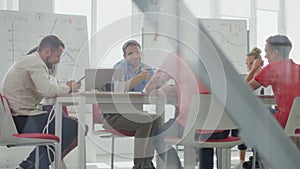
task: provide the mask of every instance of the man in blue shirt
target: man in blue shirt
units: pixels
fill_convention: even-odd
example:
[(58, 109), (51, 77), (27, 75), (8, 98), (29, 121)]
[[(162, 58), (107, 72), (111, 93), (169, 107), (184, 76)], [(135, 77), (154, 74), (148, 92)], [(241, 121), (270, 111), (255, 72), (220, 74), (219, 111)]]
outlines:
[(141, 48), (140, 44), (137, 41), (133, 40), (128, 40), (123, 46), (123, 53), (124, 59), (118, 62), (114, 65), (114, 68), (119, 69), (121, 69), (123, 72), (124, 79), (122, 80), (126, 81), (125, 86), (125, 91), (142, 91), (147, 83), (151, 78), (154, 73), (151, 67), (148, 66), (142, 63), (141, 60), (142, 57)]
[[(145, 115), (140, 118), (140, 121), (135, 121), (131, 119), (127, 116), (125, 117), (121, 114), (111, 114), (107, 113), (103, 115), (105, 119), (104, 124), (104, 128), (112, 128), (118, 130), (123, 130), (135, 132), (134, 149), (134, 164), (133, 169), (153, 169), (155, 168), (152, 163), (152, 161), (154, 154), (154, 149), (149, 139), (151, 137), (161, 124), (161, 118), (157, 116), (155, 117), (149, 115)], [(116, 64), (114, 66), (115, 69), (122, 69), (125, 83), (124, 90), (127, 91), (142, 91), (152, 76), (153, 74), (153, 70), (141, 62), (141, 46), (137, 41), (133, 40), (128, 40), (123, 46), (123, 53), (124, 58)]]

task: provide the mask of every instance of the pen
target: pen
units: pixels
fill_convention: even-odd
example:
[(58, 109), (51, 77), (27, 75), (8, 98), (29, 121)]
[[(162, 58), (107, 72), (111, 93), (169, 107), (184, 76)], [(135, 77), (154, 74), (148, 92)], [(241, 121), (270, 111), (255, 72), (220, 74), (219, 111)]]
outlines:
[(81, 79), (80, 79), (75, 83), (80, 83), (85, 77), (84, 75)]

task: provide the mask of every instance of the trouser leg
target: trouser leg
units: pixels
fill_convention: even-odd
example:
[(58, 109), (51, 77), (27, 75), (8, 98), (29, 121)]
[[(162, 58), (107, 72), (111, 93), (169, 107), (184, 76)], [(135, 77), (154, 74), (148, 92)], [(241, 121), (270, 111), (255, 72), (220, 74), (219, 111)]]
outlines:
[(104, 127), (107, 128), (112, 128), (117, 130), (120, 129), (130, 131), (134, 131), (135, 133), (134, 146), (134, 164), (144, 166), (147, 159), (151, 159), (152, 160), (154, 155), (154, 151), (152, 147), (152, 150), (150, 145), (149, 147), (149, 139), (151, 135), (153, 124), (153, 123), (156, 124), (156, 121), (152, 122), (153, 118), (150, 116), (141, 116), (139, 121), (138, 116), (139, 115), (135, 115), (134, 119), (131, 119), (130, 116), (126, 115), (123, 116), (118, 114), (113, 114), (115, 115), (107, 115), (105, 116)]
[[(199, 160), (200, 162), (199, 169), (213, 169), (213, 158), (214, 152), (213, 148), (200, 148), (202, 149), (198, 149)], [(196, 136), (196, 139), (204, 140), (211, 139), (222, 139), (227, 138), (229, 134), (229, 130), (225, 130), (227, 131), (213, 133), (205, 134), (201, 134)], [(200, 138), (197, 138), (198, 137)]]
[[(30, 116), (18, 116), (14, 117), (14, 122), (15, 120), (16, 127), (19, 133), (42, 133), (44, 128), (47, 123), (48, 119), (48, 114), (40, 114), (42, 115)], [(78, 127), (76, 120), (68, 117), (63, 117), (62, 124), (62, 140), (61, 138), (62, 145), (62, 150), (60, 151), (64, 152), (72, 150), (76, 145), (77, 135), (77, 125)], [(52, 153), (50, 152), (48, 153), (50, 147), (48, 148), (45, 146), (40, 146), (39, 149), (39, 168), (41, 169), (45, 169), (49, 168), (50, 162), (50, 158), (52, 162), (54, 157)], [(33, 150), (29, 155), (26, 160), (27, 161), (23, 161), (20, 165), (24, 168), (30, 168), (35, 162), (35, 150)], [(46, 133), (53, 134), (54, 132), (54, 123), (55, 119), (53, 119), (51, 123), (48, 126), (48, 132)], [(68, 153), (63, 153), (64, 156)]]
[(200, 162), (199, 169), (213, 169), (213, 148), (203, 148), (198, 151), (199, 159)]
[[(179, 158), (175, 149), (170, 146), (167, 145), (164, 140), (164, 137), (168, 136), (171, 137), (182, 137), (183, 131), (184, 128), (175, 120), (177, 119), (170, 119), (170, 120), (161, 126), (157, 131), (155, 135), (152, 140), (154, 146), (159, 156), (162, 160), (167, 166), (167, 168), (173, 168), (171, 169), (181, 168), (182, 166)], [(166, 158), (167, 156), (167, 160)]]
[(145, 165), (150, 166), (154, 156), (154, 148), (153, 141), (151, 141), (155, 134), (162, 124), (162, 118), (159, 116), (155, 116), (154, 119), (155, 119), (152, 124), (152, 127), (150, 133), (150, 137), (149, 141), (148, 146), (146, 149), (146, 155), (145, 162), (144, 160)]

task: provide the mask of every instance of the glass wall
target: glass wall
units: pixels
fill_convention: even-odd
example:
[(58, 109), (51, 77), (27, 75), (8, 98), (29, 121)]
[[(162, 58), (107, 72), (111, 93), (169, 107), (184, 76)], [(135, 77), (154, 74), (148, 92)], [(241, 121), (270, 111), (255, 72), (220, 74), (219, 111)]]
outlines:
[(0, 0), (0, 10), (18, 10), (19, 8), (19, 0)]
[[(257, 31), (256, 29), (257, 35), (256, 34), (257, 40), (257, 46), (262, 49), (262, 56), (264, 60), (264, 65), (268, 64), (268, 62), (266, 58), (264, 58), (265, 54), (264, 49), (265, 41), (269, 36), (278, 34), (279, 33), (278, 28), (280, 26), (278, 20), (279, 22), (280, 13), (281, 13), (279, 5), (280, 4), (280, 0), (258, 0), (256, 1), (257, 7), (256, 13), (257, 23)], [(283, 26), (285, 25), (280, 25)]]
[[(264, 47), (264, 42), (267, 36), (278, 33), (278, 19), (280, 11), (279, 0), (246, 0), (242, 1), (238, 0), (205, 0), (201, 1), (195, 0), (183, 0), (187, 5), (195, 16), (199, 18), (205, 18), (244, 19), (247, 21), (250, 34), (249, 35), (249, 39), (252, 43), (250, 44), (249, 49), (255, 46), (257, 46), (263, 49)], [(87, 16), (88, 22), (88, 33), (90, 37), (100, 32), (104, 28), (130, 16), (130, 15), (138, 13), (137, 9), (131, 1), (132, 0), (93, 0), (89, 1), (83, 0), (55, 0), (55, 13), (74, 14), (78, 14)], [(126, 38), (113, 44), (107, 54), (105, 61), (101, 61), (100, 65), (107, 67), (111, 67), (112, 63), (122, 58), (122, 54), (120, 50), (122, 44)], [(119, 29), (125, 29), (130, 33), (134, 29), (143, 29), (141, 28), (136, 28), (139, 23), (133, 23), (136, 21), (130, 21), (129, 25)], [(255, 2), (257, 9), (251, 9), (251, 3)], [(92, 56), (96, 61), (102, 56)], [(254, 10), (255, 16), (251, 16), (252, 10)], [(250, 24), (257, 25), (251, 28)], [(90, 5), (96, 3), (96, 7)], [(136, 39), (142, 41), (142, 37)], [(256, 40), (253, 43), (250, 39)], [(93, 24), (95, 28), (91, 28)], [(220, 9), (218, 10), (211, 10), (213, 9)], [(99, 65), (98, 63), (93, 66)], [(240, 8), (236, 8), (237, 5)], [(252, 34), (253, 31), (256, 34)]]
[[(279, 24), (286, 24), (286, 31), (293, 41), (294, 47), (292, 51), (293, 55), (297, 55), (300, 51), (296, 46), (300, 43), (300, 39), (297, 32), (299, 32), (300, 26), (295, 21), (297, 18), (299, 11), (297, 7), (300, 5), (300, 2), (296, 0), (243, 0), (244, 1), (236, 0), (184, 0), (184, 1), (196, 17), (207, 18), (215, 17), (220, 18), (237, 18), (239, 19), (244, 18), (249, 22), (250, 41), (252, 42), (251, 39), (256, 39), (249, 48), (256, 46), (263, 48), (264, 39), (269, 35), (278, 33)], [(88, 35), (90, 36), (110, 24), (134, 13), (131, 0), (89, 0), (91, 1), (83, 0), (55, 0), (55, 13), (84, 15), (87, 17)], [(19, 10), (19, 0), (0, 0), (0, 9), (5, 10)], [(285, 15), (285, 23), (278, 22), (280, 15)], [(251, 3), (256, 3), (256, 9), (251, 8)], [(287, 9), (281, 9), (281, 4), (286, 4)], [(114, 52), (113, 56), (120, 55), (120, 53)], [(250, 24), (257, 25), (251, 28)], [(120, 49), (120, 43), (116, 48)], [(254, 11), (255, 15), (250, 15)], [(297, 60), (300, 60), (299, 58), (293, 57)], [(96, 6), (92, 6), (92, 4), (96, 4)], [(91, 25), (95, 25), (93, 29)], [(211, 10), (213, 9), (220, 9), (218, 10)]]
[(55, 8), (54, 12), (60, 14), (66, 14), (79, 15), (83, 15), (87, 17), (87, 21), (88, 35), (89, 35), (92, 33), (90, 32), (91, 28), (91, 2), (86, 0), (55, 0)]
[(286, 14), (287, 32), (293, 43), (293, 48), (290, 56), (298, 63), (300, 63), (300, 31), (299, 33), (300, 28), (300, 24), (298, 23), (299, 17), (299, 11), (300, 1), (296, 0), (288, 0), (287, 3)]
[(251, 17), (250, 12), (251, 14), (251, 0), (242, 0), (244, 1), (236, 0), (220, 0), (221, 8), (221, 14), (222, 16), (243, 17)]
[(277, 28), (278, 22), (278, 12), (262, 10), (257, 10), (257, 45), (261, 50), (262, 48), (262, 56), (265, 64), (264, 65), (268, 64), (268, 62), (266, 58), (263, 57), (265, 56), (264, 47), (266, 38), (270, 36), (270, 35), (274, 35), (278, 34), (278, 26)]
[(96, 9), (95, 14), (97, 15), (93, 18), (97, 19), (93, 21), (95, 24), (95, 32), (93, 32), (93, 42), (95, 46), (101, 46), (106, 45), (106, 49), (102, 48), (96, 52), (93, 53), (97, 56), (92, 56), (92, 66), (97, 67), (112, 67), (115, 63), (123, 58), (122, 48), (123, 42), (130, 38), (131, 38), (131, 34), (132, 24), (131, 20), (132, 10), (132, 5), (131, 0), (98, 0)]

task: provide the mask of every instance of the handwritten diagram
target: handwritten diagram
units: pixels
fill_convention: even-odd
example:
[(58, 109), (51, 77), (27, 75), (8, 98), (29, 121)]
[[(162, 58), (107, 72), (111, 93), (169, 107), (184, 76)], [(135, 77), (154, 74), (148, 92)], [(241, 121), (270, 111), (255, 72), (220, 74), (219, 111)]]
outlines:
[(247, 25), (246, 21), (242, 20), (236, 20), (214, 19), (201, 19), (201, 22), (208, 32), (216, 42), (219, 45), (226, 55), (238, 72), (242, 74), (247, 72), (244, 59), (247, 52)]
[[(76, 74), (81, 77), (84, 73), (84, 68), (89, 67), (89, 57), (80, 60), (80, 54), (88, 57), (89, 54), (87, 49), (85, 54), (80, 53), (87, 41), (87, 30), (86, 19), (84, 16), (72, 15), (65, 15), (45, 13), (24, 12), (8, 11), (0, 11), (0, 23), (1, 21), (0, 29), (1, 41), (0, 52), (2, 53), (0, 60), (4, 66), (0, 68), (0, 78), (3, 78), (5, 72), (16, 59), (25, 55), (28, 51), (37, 46), (42, 38), (50, 34), (53, 34), (58, 36), (64, 41), (66, 48), (61, 59), (58, 72), (59, 76), (57, 76), (59, 82), (63, 82), (75, 78)], [(74, 73), (75, 70), (81, 73)]]

